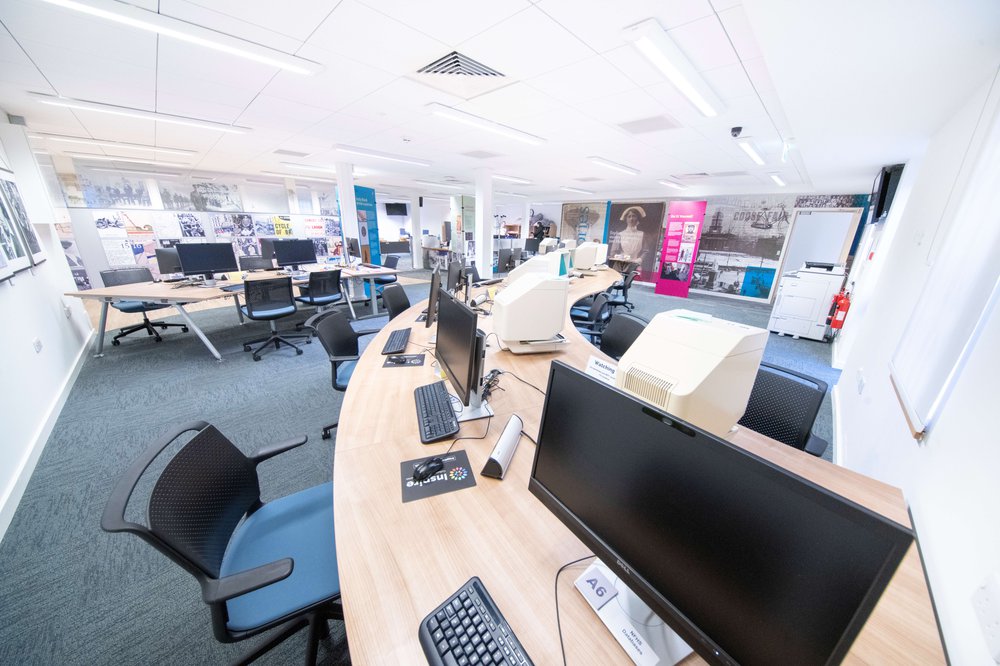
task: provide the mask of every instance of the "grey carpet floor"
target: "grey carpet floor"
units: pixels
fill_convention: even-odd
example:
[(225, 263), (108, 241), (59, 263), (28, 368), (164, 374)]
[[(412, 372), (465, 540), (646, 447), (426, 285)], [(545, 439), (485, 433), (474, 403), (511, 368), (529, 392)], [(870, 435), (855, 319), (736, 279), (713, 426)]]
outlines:
[[(247, 453), (298, 433), (311, 438), (305, 446), (261, 464), (262, 496), (266, 500), (332, 479), (333, 443), (320, 439), (320, 429), (338, 418), (342, 395), (331, 388), (330, 367), (319, 341), (304, 346), (301, 357), (286, 349), (269, 353), (256, 364), (242, 349), (241, 341), (266, 334), (267, 325), (256, 321), (238, 327), (230, 307), (193, 314), (225, 359), (217, 364), (194, 335), (170, 329), (158, 345), (137, 334), (123, 340), (120, 347), (108, 346), (104, 359), (87, 358), (57, 421), (0, 548), (0, 664), (217, 664), (233, 661), (262, 639), (257, 638), (231, 645), (218, 644), (211, 634), (209, 613), (194, 579), (135, 536), (104, 534), (99, 528), (100, 515), (119, 474), (154, 440), (175, 424), (198, 419), (211, 422)], [(766, 325), (769, 308), (715, 297), (672, 299), (654, 295), (648, 287), (634, 287), (630, 296), (644, 318), (671, 307), (684, 307), (759, 326)], [(829, 368), (829, 345), (771, 335), (764, 358), (835, 383), (837, 372)], [(320, 646), (320, 664), (343, 664), (351, 661), (341, 623), (331, 622), (331, 637)], [(299, 663), (305, 650), (305, 633), (301, 632), (258, 662), (264, 664)], [(829, 439), (829, 405), (815, 424), (816, 433)], [(413, 303), (426, 298), (426, 284), (404, 287)], [(386, 322), (385, 318), (360, 323), (359, 328), (370, 328)], [(427, 278), (428, 272), (415, 270), (410, 277)]]

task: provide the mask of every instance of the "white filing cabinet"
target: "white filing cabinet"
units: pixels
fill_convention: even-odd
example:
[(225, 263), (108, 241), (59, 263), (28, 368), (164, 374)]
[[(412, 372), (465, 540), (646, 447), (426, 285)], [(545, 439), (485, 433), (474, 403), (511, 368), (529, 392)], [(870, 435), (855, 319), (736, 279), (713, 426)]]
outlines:
[(768, 325), (769, 331), (817, 340), (824, 340), (827, 329), (827, 321), (833, 298), (841, 289), (845, 280), (845, 271), (843, 266), (835, 266), (809, 267), (807, 263), (801, 269), (781, 275), (774, 307)]

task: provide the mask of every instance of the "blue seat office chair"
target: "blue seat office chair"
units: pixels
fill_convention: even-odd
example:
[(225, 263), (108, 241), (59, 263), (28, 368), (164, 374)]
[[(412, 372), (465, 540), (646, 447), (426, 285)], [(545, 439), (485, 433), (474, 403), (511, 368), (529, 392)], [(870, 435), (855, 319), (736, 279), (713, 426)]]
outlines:
[(618, 307), (625, 307), (630, 313), (634, 308), (634, 304), (628, 300), (628, 294), (633, 282), (638, 275), (638, 271), (632, 271), (626, 275), (624, 279), (612, 285), (609, 289), (610, 296), (609, 300), (609, 304), (613, 310)]
[[(331, 366), (333, 388), (340, 392), (345, 392), (360, 357), (361, 347), (358, 340), (363, 336), (377, 334), (380, 329), (357, 331), (353, 328), (347, 315), (342, 311), (337, 311), (319, 321), (316, 328), (316, 334), (328, 355)], [(322, 439), (330, 439), (332, 429), (337, 428), (337, 422), (322, 428)]]
[(778, 366), (761, 362), (745, 413), (738, 423), (761, 434), (818, 457), (822, 456), (828, 446), (828, 442), (812, 433), (812, 428), (828, 387), (824, 381)]
[(594, 296), (588, 306), (573, 306), (570, 311), (571, 319), (578, 331), (589, 337), (592, 343), (596, 343), (601, 334), (612, 318), (611, 310), (608, 304), (608, 294), (603, 292)]
[[(276, 350), (283, 344), (294, 348), (297, 355), (303, 354), (302, 350), (289, 339), (300, 338), (310, 343), (311, 333), (285, 332), (279, 335), (275, 323), (277, 319), (293, 315), (297, 310), (293, 296), (290, 277), (248, 280), (244, 281), (244, 296), (245, 302), (240, 309), (245, 316), (253, 320), (268, 321), (270, 326), (270, 333), (268, 337), (243, 342), (244, 351), (253, 353), (253, 361), (259, 361), (261, 357), (260, 352), (272, 344)], [(260, 343), (255, 349), (251, 346)]]
[(410, 307), (410, 303), (405, 291), (401, 285), (388, 285), (382, 292), (383, 299), (383, 303), (389, 315), (390, 321), (398, 315)]
[[(126, 301), (111, 302), (111, 306), (124, 313), (135, 314), (142, 314), (143, 319), (141, 323), (121, 328), (119, 333), (112, 340), (112, 346), (120, 346), (120, 338), (142, 330), (146, 331), (148, 336), (152, 336), (157, 343), (163, 340), (154, 327), (159, 326), (163, 331), (170, 327), (179, 327), (184, 332), (189, 332), (186, 324), (178, 324), (158, 322), (154, 325), (147, 317), (148, 312), (172, 307), (168, 304), (161, 304), (138, 301), (126, 300)], [(105, 286), (109, 287), (148, 282), (153, 281), (150, 269), (143, 267), (106, 270), (99, 273)]]
[(296, 301), (305, 305), (317, 307), (317, 311), (304, 322), (296, 325), (296, 330), (301, 330), (305, 327), (314, 328), (316, 321), (328, 312), (328, 308), (344, 302), (341, 284), (341, 273), (339, 269), (324, 271), (316, 271), (310, 272), (308, 285), (299, 286), (300, 296), (296, 297)]
[[(307, 663), (315, 664), (318, 641), (329, 634), (328, 619), (343, 620), (335, 543), (332, 481), (263, 504), (257, 468), (261, 462), (304, 444), (308, 437), (302, 436), (264, 448), (248, 458), (215, 427), (201, 420), (181, 425), (157, 441), (124, 473), (112, 492), (100, 522), (104, 532), (128, 532), (140, 537), (196, 578), (201, 588), (201, 596), (210, 608), (214, 637), (222, 643), (233, 643), (277, 627), (279, 632), (241, 662), (253, 661), (302, 628), (309, 626)], [(148, 501), (147, 525), (131, 522), (124, 517), (130, 498), (151, 464), (189, 432), (197, 433), (172, 456), (157, 477)]]

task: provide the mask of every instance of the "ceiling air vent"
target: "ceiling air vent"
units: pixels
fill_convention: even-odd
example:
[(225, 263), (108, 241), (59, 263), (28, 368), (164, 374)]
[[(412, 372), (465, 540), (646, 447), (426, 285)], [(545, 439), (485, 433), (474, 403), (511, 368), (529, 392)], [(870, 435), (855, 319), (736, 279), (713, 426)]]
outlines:
[(283, 149), (278, 149), (273, 151), (273, 153), (278, 155), (295, 157), (300, 158), (308, 157), (312, 153), (306, 153)]
[(503, 74), (460, 53), (454, 51), (449, 54), (419, 69), (418, 73), (429, 74), (445, 74), (471, 76), (503, 77)]

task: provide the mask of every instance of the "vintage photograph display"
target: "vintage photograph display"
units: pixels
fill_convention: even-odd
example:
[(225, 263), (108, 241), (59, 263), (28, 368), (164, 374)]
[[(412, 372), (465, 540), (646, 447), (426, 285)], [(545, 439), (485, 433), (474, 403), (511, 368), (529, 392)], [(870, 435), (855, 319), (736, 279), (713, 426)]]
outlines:
[(7, 266), (13, 273), (31, 267), (31, 257), (21, 236), (11, 210), (8, 206), (3, 196), (0, 196), (0, 250), (4, 254)]
[(561, 239), (566, 240), (576, 240), (578, 244), (587, 241), (603, 243), (606, 231), (608, 202), (587, 202), (562, 204), (562, 216)]
[(145, 182), (140, 178), (133, 178), (122, 175), (95, 171), (81, 166), (77, 171), (77, 184), (82, 194), (86, 207), (91, 208), (150, 208), (152, 204)]
[(20, 193), (14, 181), (0, 178), (0, 189), (8, 210), (8, 214), (13, 222), (16, 230), (20, 235), (29, 256), (32, 264), (38, 264), (45, 260), (45, 253), (36, 232), (29, 219)]
[(655, 282), (657, 278), (656, 271), (656, 257), (662, 238), (663, 223), (666, 210), (665, 202), (650, 202), (612, 202), (610, 209), (608, 240), (609, 246), (608, 259), (626, 260), (639, 263), (639, 275), (637, 279), (642, 282)]

